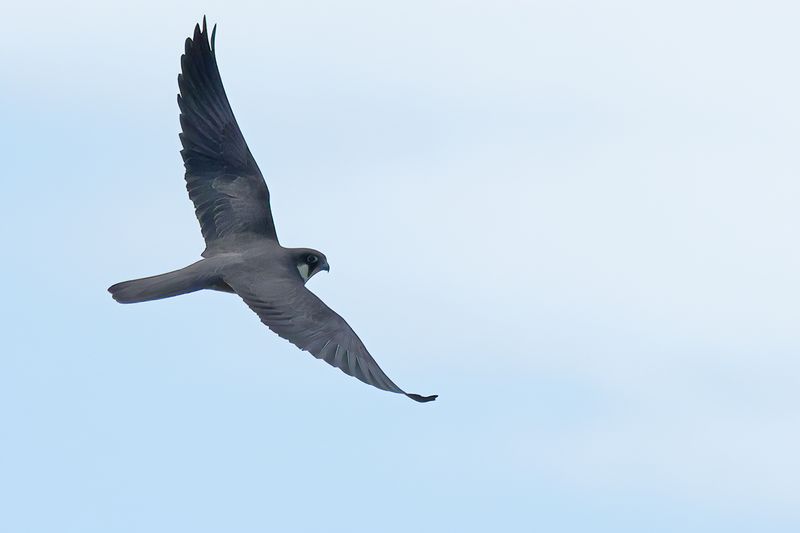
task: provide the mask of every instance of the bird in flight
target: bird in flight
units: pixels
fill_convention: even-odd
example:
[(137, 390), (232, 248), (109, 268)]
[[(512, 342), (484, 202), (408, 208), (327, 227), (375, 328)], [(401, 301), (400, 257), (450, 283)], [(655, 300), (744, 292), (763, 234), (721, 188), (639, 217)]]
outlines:
[(188, 193), (194, 205), (206, 246), (201, 260), (174, 272), (118, 283), (108, 289), (114, 299), (121, 303), (134, 303), (172, 297), (204, 289), (236, 293), (256, 313), (264, 324), (281, 337), (351, 376), (382, 390), (403, 394), (420, 403), (436, 400), (437, 395), (425, 396), (405, 392), (384, 373), (347, 322), (305, 287), (306, 282), (320, 271), (330, 271), (324, 253), (308, 248), (286, 248), (279, 244), (271, 211), (268, 188), (238, 126), (224, 90), (217, 64), (215, 50), (216, 25), (209, 40), (205, 17), (201, 28), (197, 24), (192, 38), (187, 38), (178, 79), (182, 154)]

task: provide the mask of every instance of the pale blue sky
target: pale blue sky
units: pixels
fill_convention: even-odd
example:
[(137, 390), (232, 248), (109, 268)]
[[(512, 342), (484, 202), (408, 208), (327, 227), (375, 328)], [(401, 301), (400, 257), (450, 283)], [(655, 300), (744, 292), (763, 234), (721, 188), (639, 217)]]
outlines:
[[(791, 2), (246, 2), (137, 2), (124, 7), (81, 1), (5, 5), (0, 93), (5, 224), (0, 372), (0, 531), (7, 532), (517, 532), (792, 532), (800, 530), (800, 251), (797, 236), (800, 219), (799, 9)], [(441, 394), (437, 403), (422, 405), (362, 385), (275, 337), (235, 296), (207, 292), (129, 307), (115, 304), (104, 290), (111, 283), (182, 267), (197, 258), (203, 244), (182, 179), (175, 94), (182, 42), (203, 14), (218, 24), (218, 60), (234, 111), (271, 188), (277, 230), (285, 246), (312, 246), (326, 252), (333, 269), (309, 285), (354, 326), (388, 374), (410, 391)]]

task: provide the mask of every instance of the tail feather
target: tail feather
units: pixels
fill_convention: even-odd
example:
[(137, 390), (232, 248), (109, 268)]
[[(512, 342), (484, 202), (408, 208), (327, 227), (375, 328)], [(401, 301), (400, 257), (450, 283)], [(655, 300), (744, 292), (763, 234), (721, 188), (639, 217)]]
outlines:
[(117, 283), (107, 289), (117, 302), (127, 304), (167, 298), (200, 290), (209, 286), (213, 281), (207, 275), (203, 275), (201, 269), (195, 268), (196, 264), (183, 269), (159, 275)]

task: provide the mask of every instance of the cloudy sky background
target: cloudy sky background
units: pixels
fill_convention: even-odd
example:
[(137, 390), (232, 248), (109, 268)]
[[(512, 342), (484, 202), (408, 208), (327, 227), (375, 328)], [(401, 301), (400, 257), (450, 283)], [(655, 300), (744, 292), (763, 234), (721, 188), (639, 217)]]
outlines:
[[(143, 2), (122, 6), (98, 2), (16, 3), (5, 5), (0, 95), (4, 206), (2, 354), (0, 358), (0, 530), (19, 532), (329, 531), (788, 532), (800, 529), (800, 250), (797, 243), (800, 192), (799, 9), (791, 2), (427, 2)], [(349, 320), (390, 376), (409, 391), (441, 394), (435, 404), (422, 405), (363, 386), (276, 337), (234, 296), (208, 292), (133, 306), (118, 306), (104, 290), (114, 282), (174, 269), (194, 261), (204, 246), (182, 180), (175, 95), (182, 43), (204, 12), (218, 24), (218, 60), (233, 109), (270, 186), (276, 223), (283, 245), (316, 247), (328, 254), (332, 273), (314, 278), (309, 287)]]

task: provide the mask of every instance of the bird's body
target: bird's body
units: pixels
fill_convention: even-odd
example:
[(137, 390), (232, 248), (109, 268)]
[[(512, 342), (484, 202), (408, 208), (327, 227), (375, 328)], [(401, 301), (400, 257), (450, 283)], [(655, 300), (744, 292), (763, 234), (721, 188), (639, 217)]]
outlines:
[(308, 248), (286, 248), (279, 243), (270, 208), (269, 190), (236, 122), (222, 84), (214, 51), (214, 31), (209, 42), (205, 20), (202, 28), (196, 26), (193, 38), (187, 39), (185, 53), (181, 59), (182, 72), (179, 76), (180, 93), (178, 97), (186, 183), (206, 244), (201, 260), (177, 271), (116, 284), (108, 289), (119, 303), (134, 303), (176, 296), (205, 289), (237, 293), (271, 330), (306, 351), (364, 382), (384, 390), (403, 394), (419, 402), (433, 401), (437, 396), (422, 396), (404, 392), (385, 375), (356, 334), (345, 321), (304, 286), (317, 272), (330, 270), (326, 258), (321, 252)]
[(205, 289), (235, 292), (225, 279), (268, 279), (274, 285), (295, 285), (306, 281), (292, 259), (297, 250), (285, 248), (275, 241), (265, 240), (252, 240), (236, 246), (228, 246), (228, 250), (217, 250), (199, 261), (180, 270), (157, 276), (116, 284), (109, 289), (114, 299), (122, 303), (136, 303), (168, 296), (153, 298), (148, 287), (156, 286), (160, 294), (164, 294), (164, 287), (167, 283), (173, 288), (166, 293), (180, 291), (179, 294)]

